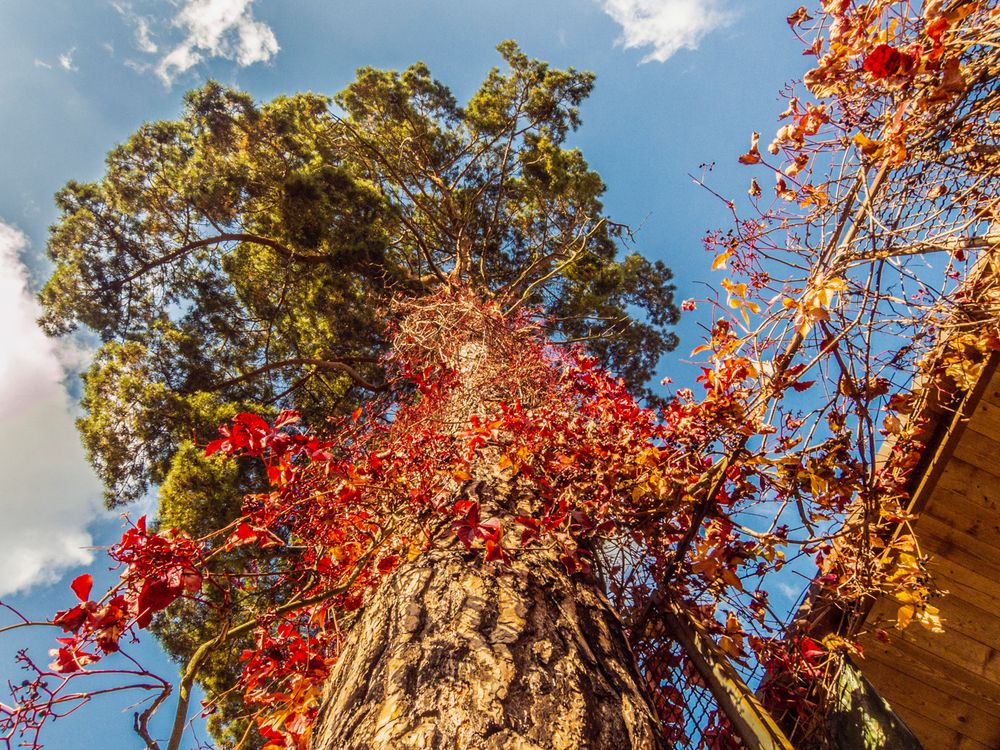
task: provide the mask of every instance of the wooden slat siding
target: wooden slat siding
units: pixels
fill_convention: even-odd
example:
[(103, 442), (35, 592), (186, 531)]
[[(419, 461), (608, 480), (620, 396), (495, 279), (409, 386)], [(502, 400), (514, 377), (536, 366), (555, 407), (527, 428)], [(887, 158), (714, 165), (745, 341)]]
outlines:
[(960, 565), (953, 560), (940, 556), (935, 556), (930, 559), (929, 567), (936, 583), (941, 589), (951, 592), (965, 601), (976, 600), (979, 607), (1000, 619), (1000, 581), (984, 576), (979, 572)]
[(924, 518), (931, 517), (963, 534), (970, 536), (982, 543), (994, 548), (1000, 548), (1000, 514), (962, 496), (948, 491), (936, 494), (934, 501), (925, 508), (923, 516), (917, 521), (915, 528), (919, 529)]
[(984, 391), (983, 399), (993, 406), (1000, 408), (1000, 381), (993, 380)]
[(997, 750), (996, 745), (986, 745), (941, 725), (936, 721), (902, 709), (899, 713), (902, 718), (904, 711), (907, 711), (904, 719), (910, 728), (922, 741), (926, 750)]
[[(997, 616), (981, 608), (974, 597), (966, 598), (956, 592), (952, 591), (933, 602), (942, 611), (946, 630), (953, 630), (972, 640), (995, 649), (999, 645), (996, 639), (996, 630)], [(935, 634), (930, 634), (932, 642)]]
[(867, 639), (865, 646), (874, 656), (891, 662), (898, 660), (910, 661), (923, 665), (926, 672), (934, 676), (934, 680), (924, 688), (932, 688), (937, 680), (950, 685), (949, 692), (959, 695), (964, 691), (980, 696), (992, 703), (1000, 703), (1000, 671), (997, 667), (994, 648), (969, 639), (962, 634), (946, 629), (944, 633), (932, 633), (915, 623), (913, 629), (909, 628), (901, 633), (894, 628), (884, 628), (890, 637), (888, 643), (876, 642), (874, 637)]
[[(994, 352), (984, 367), (979, 380), (971, 391), (965, 394), (953, 410), (943, 410), (937, 405), (923, 416), (939, 423), (932, 429), (927, 428), (931, 442), (926, 448), (920, 464), (920, 472), (911, 485), (910, 512), (920, 513), (930, 498), (942, 475), (950, 467), (955, 449), (958, 445), (977, 405), (989, 390), (1000, 390), (1000, 354)], [(889, 453), (879, 455), (888, 457)]]
[(994, 403), (990, 397), (991, 395), (1000, 396), (992, 388), (988, 388), (973, 412), (972, 417), (979, 426), (980, 431), (988, 435), (995, 435), (1000, 434), (1000, 402)]
[(974, 467), (958, 458), (953, 457), (947, 473), (941, 477), (935, 490), (948, 490), (968, 496), (970, 500), (988, 507), (991, 503), (995, 503), (998, 496), (997, 485), (997, 476), (988, 472)]
[(870, 680), (895, 696), (890, 704), (909, 726), (908, 714), (913, 713), (932, 720), (951, 730), (988, 746), (993, 745), (1000, 736), (1000, 716), (983, 711), (981, 707), (937, 691), (915, 690), (912, 679), (888, 663), (882, 662), (871, 666)]
[(978, 571), (983, 575), (1000, 581), (1000, 554), (1000, 550), (979, 540), (974, 536), (962, 532), (928, 514), (921, 517), (913, 526), (921, 551), (925, 554), (948, 556), (965, 567)]
[[(930, 568), (939, 587), (952, 593), (937, 601), (946, 630), (943, 634), (931, 634), (916, 623), (901, 634), (892, 627), (898, 605), (882, 599), (873, 606), (865, 623), (870, 630), (859, 639), (866, 653), (861, 669), (924, 743), (927, 750), (998, 750), (1000, 746), (1000, 377), (994, 364), (961, 409), (966, 418), (945, 417), (952, 425), (938, 433), (941, 440), (928, 450), (935, 450), (912, 496), (912, 507), (922, 513), (912, 525), (922, 553), (931, 555)], [(881, 625), (890, 635), (889, 643), (880, 642), (872, 631)]]
[(995, 477), (1000, 469), (998, 462), (1000, 455), (1000, 441), (982, 433), (974, 428), (973, 425), (978, 426), (973, 416), (968, 429), (958, 442), (954, 452), (954, 457), (977, 468)]
[[(994, 647), (973, 640), (961, 633), (946, 628), (944, 633), (931, 633), (915, 623), (901, 633), (885, 621), (896, 616), (895, 606), (879, 602), (880, 611), (870, 621), (873, 628), (882, 626), (889, 635), (889, 643), (882, 643), (871, 632), (860, 639), (865, 655), (864, 673), (868, 675), (868, 666), (884, 661), (890, 664), (897, 658), (903, 657), (927, 664), (927, 670), (939, 680), (951, 682), (957, 686), (964, 686), (971, 691), (993, 696), (1000, 702), (1000, 664)], [(882, 697), (892, 703), (894, 697), (883, 693)], [(872, 677), (872, 682), (881, 690), (882, 686)]]
[(913, 685), (931, 685), (953, 697), (963, 701), (988, 707), (1000, 716), (1000, 694), (995, 683), (964, 670), (956, 669), (955, 663), (915, 644), (903, 641), (890, 632), (890, 638), (887, 643), (873, 637), (864, 637), (864, 648), (865, 658), (859, 662), (866, 673), (871, 665), (888, 663), (909, 676)]

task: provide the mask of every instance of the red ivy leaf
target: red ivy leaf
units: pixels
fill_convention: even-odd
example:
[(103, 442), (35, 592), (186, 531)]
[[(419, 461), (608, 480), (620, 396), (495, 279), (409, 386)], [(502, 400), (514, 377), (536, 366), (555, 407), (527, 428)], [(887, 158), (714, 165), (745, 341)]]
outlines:
[(389, 574), (397, 565), (399, 560), (398, 556), (389, 554), (385, 556), (378, 562), (377, 567), (378, 572), (383, 575)]
[(903, 55), (895, 48), (887, 44), (880, 44), (867, 56), (863, 64), (863, 69), (877, 79), (885, 79), (898, 73), (903, 62)]
[(242, 426), (252, 433), (260, 436), (265, 435), (271, 432), (271, 428), (264, 419), (255, 413), (248, 412), (244, 412), (237, 415), (234, 419), (234, 424)]
[(284, 410), (278, 414), (273, 427), (276, 429), (294, 424), (300, 421), (301, 417), (300, 412), (293, 410)]
[(137, 602), (138, 615), (136, 621), (138, 627), (144, 629), (148, 627), (154, 613), (165, 608), (180, 596), (184, 587), (180, 580), (175, 582), (166, 578), (158, 578), (144, 583)]
[(83, 574), (74, 579), (70, 586), (81, 602), (87, 601), (92, 590), (93, 580), (91, 574)]
[[(53, 649), (49, 654), (57, 658), (48, 667), (59, 674), (68, 674), (81, 671), (89, 664), (98, 661), (99, 657), (93, 654), (78, 650), (78, 645), (72, 643), (57, 650)], [(64, 643), (66, 639), (56, 639)]]
[(205, 449), (205, 456), (207, 457), (212, 455), (217, 452), (225, 446), (228, 445), (228, 438), (220, 438), (210, 442)]
[(348, 612), (359, 609), (363, 603), (363, 594), (359, 592), (354, 592), (345, 598), (342, 605), (343, 609)]
[(90, 612), (85, 603), (81, 603), (67, 610), (57, 612), (52, 621), (52, 623), (58, 626), (65, 632), (77, 631), (87, 620)]
[(485, 562), (499, 562), (506, 565), (510, 565), (510, 557), (499, 541), (488, 539), (486, 542), (486, 549)]

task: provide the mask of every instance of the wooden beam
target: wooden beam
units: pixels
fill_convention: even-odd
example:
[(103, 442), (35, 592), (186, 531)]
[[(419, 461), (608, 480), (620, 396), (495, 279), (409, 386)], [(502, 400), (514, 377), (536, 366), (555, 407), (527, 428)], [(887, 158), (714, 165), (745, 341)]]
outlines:
[(671, 602), (661, 606), (659, 612), (662, 622), (670, 636), (676, 640), (714, 697), (720, 709), (726, 716), (748, 750), (794, 750), (793, 746), (778, 726), (768, 711), (764, 708), (727, 659), (719, 653), (716, 644), (693, 628), (687, 617), (677, 605)]

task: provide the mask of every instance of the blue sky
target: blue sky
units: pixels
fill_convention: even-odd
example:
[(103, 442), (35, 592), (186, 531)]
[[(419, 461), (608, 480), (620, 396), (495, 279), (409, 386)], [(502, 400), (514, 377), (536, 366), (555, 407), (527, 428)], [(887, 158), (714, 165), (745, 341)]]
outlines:
[[(746, 0), (385, 0), (0, 0), (0, 303), (0, 509), (0, 597), (37, 617), (71, 604), (68, 582), (94, 557), (86, 548), (113, 542), (121, 521), (100, 510), (98, 483), (87, 466), (73, 427), (75, 373), (87, 361), (87, 342), (49, 342), (33, 325), (37, 311), (30, 297), (49, 271), (44, 255), (46, 228), (56, 218), (51, 196), (67, 179), (98, 179), (105, 153), (145, 121), (177, 116), (183, 92), (213, 77), (264, 99), (300, 89), (333, 94), (349, 82), (358, 66), (402, 68), (420, 59), (462, 99), (471, 94), (488, 69), (499, 61), (493, 47), (502, 39), (517, 38), (528, 55), (598, 73), (597, 87), (583, 109), (584, 126), (572, 139), (610, 186), (605, 201), (611, 217), (637, 228), (637, 249), (665, 261), (675, 270), (679, 299), (706, 296), (710, 275), (700, 239), (706, 230), (726, 225), (727, 213), (719, 201), (693, 184), (688, 174), (701, 175), (703, 163), (717, 163), (710, 182), (723, 195), (744, 196), (750, 175), (735, 163), (754, 129), (769, 139), (781, 108), (776, 96), (784, 81), (802, 74), (807, 62), (783, 19), (798, 3)], [(59, 748), (142, 746), (130, 731), (131, 716), (111, 700), (57, 724), (46, 746)], [(697, 341), (699, 312), (681, 321), (682, 346), (664, 361), (663, 371), (681, 382), (689, 379), (681, 360)], [(10, 657), (21, 636), (0, 636), (0, 678), (16, 678)], [(51, 633), (29, 638), (37, 656), (43, 659)], [(163, 664), (152, 645), (148, 657)]]

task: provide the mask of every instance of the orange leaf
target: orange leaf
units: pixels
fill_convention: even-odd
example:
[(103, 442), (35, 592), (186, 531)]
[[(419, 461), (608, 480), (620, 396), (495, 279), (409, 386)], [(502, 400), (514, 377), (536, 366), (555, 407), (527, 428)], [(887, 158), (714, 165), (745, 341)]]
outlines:
[(738, 160), (740, 164), (749, 165), (760, 163), (761, 157), (758, 146), (760, 135), (758, 132), (753, 132), (751, 138), (751, 145), (750, 149), (747, 153), (740, 156)]
[(733, 253), (730, 251), (725, 251), (715, 258), (710, 269), (713, 271), (726, 268), (726, 263)]

